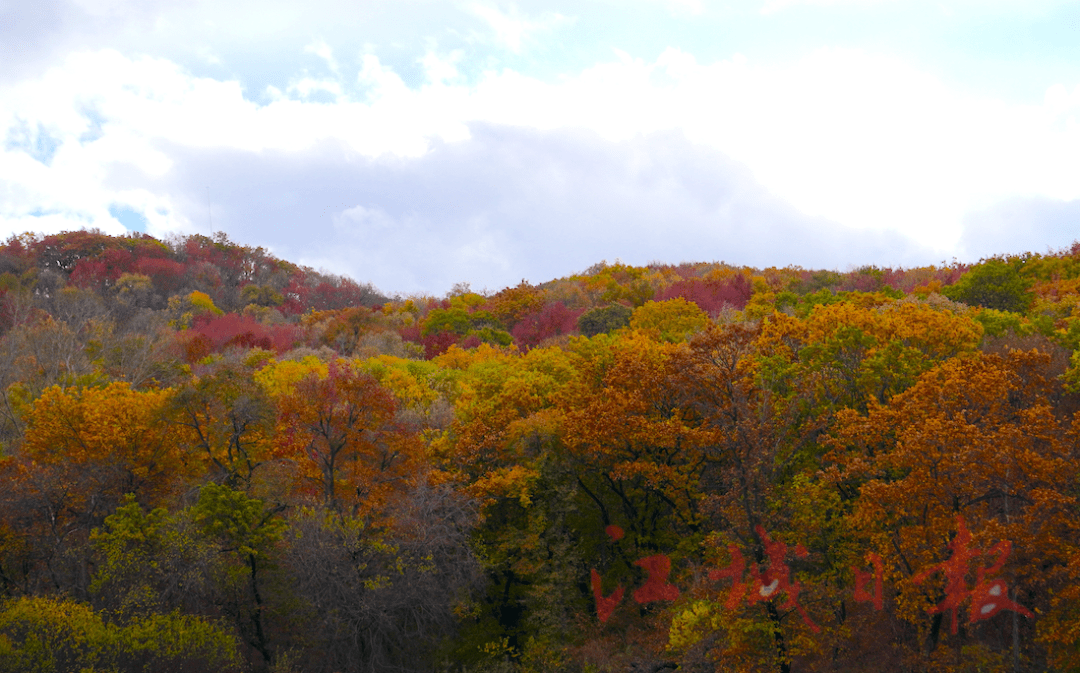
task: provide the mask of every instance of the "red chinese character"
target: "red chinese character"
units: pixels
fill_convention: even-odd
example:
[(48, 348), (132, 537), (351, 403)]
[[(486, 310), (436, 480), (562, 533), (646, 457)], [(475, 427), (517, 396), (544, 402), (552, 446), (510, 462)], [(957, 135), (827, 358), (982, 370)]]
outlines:
[(617, 525), (612, 524), (605, 527), (605, 532), (613, 541), (617, 541), (621, 539), (625, 534), (622, 528)]
[(640, 604), (662, 600), (676, 600), (679, 596), (679, 589), (674, 585), (668, 582), (671, 566), (669, 558), (665, 555), (655, 555), (638, 560), (634, 564), (643, 568), (649, 573), (646, 583), (633, 592), (633, 599)]
[(1007, 584), (1000, 578), (985, 580), (986, 575), (994, 575), (1002, 569), (1005, 561), (1011, 552), (1011, 541), (1002, 541), (995, 545), (989, 553), (998, 555), (994, 565), (986, 569), (978, 568), (976, 574), (976, 584), (971, 593), (972, 599), (969, 615), (969, 621), (973, 622), (988, 619), (1002, 610), (1013, 611), (1032, 619), (1033, 614), (1024, 607), (1008, 598)]
[(867, 555), (874, 568), (874, 590), (872, 594), (865, 589), (866, 585), (870, 578), (870, 573), (854, 568), (856, 585), (854, 599), (859, 602), (873, 602), (875, 610), (883, 610), (883, 565), (881, 557), (875, 553), (871, 552)]
[(958, 608), (970, 597), (969, 623), (989, 618), (1001, 610), (1015, 611), (1028, 617), (1033, 616), (1027, 609), (1007, 598), (1007, 585), (999, 577), (986, 581), (985, 576), (999, 572), (1011, 550), (1011, 543), (1007, 541), (1001, 542), (994, 546), (989, 553), (997, 553), (997, 561), (989, 568), (978, 568), (976, 572), (977, 580), (974, 589), (968, 591), (966, 578), (970, 560), (980, 554), (970, 549), (971, 535), (967, 529), (963, 517), (958, 516), (958, 533), (949, 544), (952, 554), (947, 561), (932, 566), (916, 575), (912, 581), (919, 584), (938, 571), (944, 572), (947, 580), (945, 601), (928, 611), (933, 614), (949, 611), (951, 620), (950, 632), (956, 635), (958, 623)]
[(967, 589), (966, 576), (969, 560), (977, 554), (969, 548), (971, 536), (962, 518), (958, 516), (959, 526), (957, 534), (949, 544), (952, 554), (948, 560), (930, 567), (913, 577), (913, 583), (919, 584), (939, 570), (945, 574), (947, 582), (946, 587), (946, 600), (928, 611), (933, 614), (949, 611), (951, 620), (951, 633), (956, 635), (958, 622), (957, 611), (960, 606), (969, 596)]
[(598, 617), (601, 623), (606, 622), (624, 595), (624, 588), (620, 586), (608, 597), (604, 597), (602, 593), (602, 578), (596, 569), (591, 569), (591, 583), (595, 599)]
[[(772, 600), (780, 593), (787, 594), (787, 601), (782, 605), (782, 609), (796, 609), (805, 622), (815, 633), (820, 632), (820, 627), (813, 623), (804, 609), (798, 602), (798, 594), (801, 590), (801, 583), (791, 582), (791, 570), (784, 561), (788, 553), (787, 544), (781, 541), (773, 541), (760, 525), (755, 529), (761, 539), (768, 559), (768, 565), (762, 574), (753, 566), (748, 571), (752, 581), (748, 584), (742, 581), (745, 562), (740, 552), (733, 546), (729, 548), (732, 554), (732, 562), (726, 569), (709, 572), (710, 579), (718, 579), (731, 576), (733, 583), (726, 605), (730, 610), (737, 606), (744, 594), (751, 603)], [(797, 557), (802, 558), (807, 556), (807, 550), (801, 545), (797, 545), (794, 551)]]
[(729, 545), (729, 552), (732, 559), (730, 564), (725, 568), (710, 571), (708, 577), (714, 581), (724, 578), (730, 578), (732, 583), (725, 606), (729, 610), (736, 608), (746, 592), (747, 586), (742, 580), (745, 569), (745, 562), (741, 550), (734, 545)]

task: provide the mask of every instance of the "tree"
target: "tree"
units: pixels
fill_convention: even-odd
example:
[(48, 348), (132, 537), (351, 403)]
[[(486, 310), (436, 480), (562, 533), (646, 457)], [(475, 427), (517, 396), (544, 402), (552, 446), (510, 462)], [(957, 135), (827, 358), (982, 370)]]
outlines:
[(632, 332), (591, 342), (576, 341), (575, 364), (577, 379), (559, 399), (565, 441), (576, 466), (582, 488), (591, 495), (605, 526), (619, 523), (641, 548), (660, 551), (676, 545), (678, 536), (697, 531), (700, 523), (695, 505), (698, 496), (696, 483), (705, 464), (701, 449), (707, 439), (679, 403), (679, 391), (674, 382), (677, 345), (658, 342), (641, 333)]
[(515, 342), (519, 347), (526, 348), (536, 347), (544, 341), (558, 336), (572, 333), (577, 327), (577, 321), (582, 311), (569, 309), (561, 302), (551, 302), (535, 312), (523, 315), (513, 328), (512, 333)]
[(629, 307), (619, 304), (613, 304), (608, 306), (587, 311), (578, 318), (578, 329), (584, 336), (591, 337), (603, 333), (610, 333), (620, 328), (629, 326), (633, 310)]
[(216, 624), (200, 618), (176, 614), (147, 616), (122, 625), (107, 621), (104, 615), (95, 612), (88, 606), (68, 600), (44, 597), (22, 597), (0, 603), (0, 671), (152, 671), (164, 673), (208, 672), (237, 673), (242, 670), (236, 639)]
[(982, 337), (982, 327), (970, 317), (933, 304), (908, 299), (896, 301), (879, 294), (852, 294), (843, 301), (813, 307), (805, 318), (794, 318), (777, 312), (764, 320), (755, 365), (758, 384), (781, 396), (813, 392), (817, 412), (847, 407), (864, 408), (873, 400), (881, 403), (913, 384), (918, 375), (945, 359), (976, 348)]
[(336, 510), (346, 502), (359, 507), (374, 507), (402, 476), (410, 457), (408, 439), (393, 434), (391, 425), (397, 406), (394, 396), (371, 375), (360, 371), (344, 361), (330, 361), (325, 377), (313, 371), (297, 381), (288, 392), (277, 399), (280, 436), (279, 455), (293, 458), (302, 466), (301, 470), (319, 484), (324, 504)]
[[(1056, 659), (1076, 665), (1075, 654), (1063, 656), (1076, 643), (1049, 635), (1038, 621), (997, 616), (983, 628), (947, 635), (945, 614), (931, 610), (942, 595), (925, 573), (961, 550), (948, 542), (958, 537), (958, 516), (971, 535), (974, 548), (989, 549), (1005, 540), (1012, 544), (1003, 573), (1008, 579), (1010, 598), (1055, 623), (1057, 636), (1077, 628), (1075, 612), (1052, 600), (1063, 588), (1074, 586), (1080, 524), (1075, 505), (1076, 462), (1072, 424), (1054, 408), (1056, 382), (1047, 376), (1048, 356), (1037, 351), (1012, 351), (1003, 355), (977, 354), (949, 360), (921, 376), (913, 387), (863, 415), (850, 410), (840, 413), (834, 434), (837, 451), (832, 480), (849, 498), (856, 492), (849, 524), (884, 561), (887, 576), (896, 586), (896, 616), (916, 629), (920, 641), (907, 640), (907, 657), (918, 662), (922, 648), (932, 656), (948, 658), (948, 651), (936, 649), (946, 639), (971, 652), (1000, 652), (1012, 649), (1014, 659), (1043, 657), (1034, 641), (1048, 642)], [(989, 556), (973, 560), (986, 569), (995, 562)]]
[(49, 389), (27, 408), (25, 438), (17, 454), (6, 462), (7, 486), (0, 501), (12, 536), (21, 541), (19, 554), (23, 557), (22, 580), (26, 586), (48, 587), (85, 598), (90, 578), (89, 534), (131, 492), (143, 504), (160, 503), (197, 470), (198, 460), (190, 460), (181, 448), (184, 443), (177, 429), (162, 418), (171, 390), (136, 392), (127, 383), (114, 383), (102, 388)]
[[(754, 569), (783, 561), (772, 557), (770, 535), (792, 535), (799, 508), (788, 493), (824, 425), (824, 418), (804, 413), (809, 396), (806, 387), (778, 395), (769, 385), (761, 385), (757, 368), (764, 327), (737, 323), (715, 326), (689, 340), (688, 348), (677, 353), (673, 365), (684, 414), (691, 414), (703, 434), (700, 512), (703, 524), (713, 531), (706, 548), (718, 548), (713, 555), (722, 558), (726, 551), (733, 569), (738, 566), (733, 549), (746, 549), (750, 555), (745, 561)], [(805, 637), (810, 618), (799, 619), (794, 606), (771, 601), (738, 607), (713, 592), (714, 599), (699, 606), (706, 614), (716, 611), (724, 615), (713, 627), (689, 639), (680, 635), (682, 648), (702, 641), (712, 656), (736, 666), (743, 657), (769, 662), (769, 667), (788, 672), (792, 656), (809, 650)], [(731, 576), (732, 583), (741, 583), (741, 576)]]
[(656, 332), (663, 341), (676, 342), (686, 340), (690, 335), (702, 331), (709, 323), (709, 319), (705, 312), (695, 304), (681, 298), (676, 298), (660, 302), (649, 301), (634, 310), (630, 320), (630, 328)]
[[(855, 294), (838, 302), (814, 306), (803, 319), (773, 312), (756, 327), (738, 323), (715, 327), (691, 340), (686, 358), (679, 363), (687, 405), (714, 434), (706, 454), (712, 464), (701, 480), (707, 496), (702, 504), (714, 532), (709, 546), (721, 565), (735, 562), (732, 548), (746, 552), (746, 562), (762, 568), (768, 559), (766, 534), (789, 544), (802, 543), (808, 550), (809, 558), (792, 560), (803, 574), (803, 591), (809, 599), (811, 621), (818, 624), (825, 605), (844, 615), (847, 598), (837, 590), (852, 565), (863, 566), (843, 518), (846, 502), (816, 475), (825, 447), (821, 440), (835, 413), (842, 410), (874, 408), (910, 387), (921, 374), (947, 358), (975, 349), (982, 331), (975, 321), (929, 303), (893, 300), (881, 294)], [(793, 608), (771, 602), (732, 610), (721, 596), (700, 606), (702, 613), (687, 612), (687, 619), (700, 625), (717, 624), (716, 629), (697, 632), (694, 638), (679, 637), (684, 645), (713, 642), (706, 650), (736, 666), (743, 656), (770, 659), (784, 671), (797, 655), (814, 658), (832, 647), (848, 647), (838, 632), (830, 630), (809, 640), (801, 629), (809, 627), (799, 616), (784, 619)], [(747, 638), (749, 634), (768, 634), (769, 638)]]
[[(421, 332), (429, 358), (442, 353), (452, 344), (464, 337), (461, 342), (464, 347), (474, 347), (482, 343), (488, 343), (506, 346), (511, 344), (513, 339), (509, 333), (503, 330), (494, 317), (486, 311), (480, 310), (469, 311), (463, 303), (445, 309), (432, 309), (422, 323)], [(481, 299), (478, 295), (471, 295)]]
[(249, 644), (257, 650), (262, 658), (264, 668), (268, 668), (274, 660), (267, 628), (268, 599), (264, 596), (267, 571), (273, 567), (272, 556), (276, 545), (287, 529), (285, 522), (278, 516), (286, 507), (282, 504), (268, 506), (263, 501), (227, 487), (209, 483), (200, 488), (199, 500), (192, 508), (191, 517), (207, 538), (215, 542), (221, 552), (230, 555), (232, 563), (225, 566), (223, 574), (218, 580), (225, 599), (223, 608), (233, 616), (239, 629)]
[(10, 330), (0, 341), (4, 365), (0, 372), (5, 390), (10, 395), (13, 391), (10, 387), (16, 383), (20, 395), (27, 399), (34, 399), (51, 386), (63, 387), (84, 384), (94, 381), (94, 369), (86, 350), (85, 340), (90, 330), (82, 330), (84, 324), (73, 328), (36, 309), (28, 320)]
[(162, 506), (146, 512), (130, 494), (116, 511), (105, 519), (104, 524), (91, 532), (90, 540), (95, 552), (95, 568), (89, 590), (94, 605), (124, 623), (155, 614), (165, 614), (178, 610), (190, 614), (206, 609), (211, 599), (209, 581), (212, 568), (220, 557), (197, 531), (187, 516), (171, 514)]
[(946, 287), (941, 291), (949, 298), (972, 305), (1012, 312), (1022, 313), (1026, 311), (1034, 299), (1030, 291), (1031, 281), (1022, 275), (1021, 271), (1028, 259), (1025, 255), (1007, 258), (997, 257), (983, 260), (978, 264), (972, 267), (953, 285)]
[(557, 412), (558, 400), (577, 377), (570, 354), (557, 347), (535, 348), (522, 355), (485, 346), (469, 352), (454, 349), (433, 362), (458, 375), (449, 393), (456, 402), (456, 413), (449, 432), (433, 441), (431, 451), (437, 467), (477, 501), (481, 516), (474, 540), (489, 581), (481, 612), (468, 621), (452, 656), (465, 663), (475, 662), (482, 648), (498, 645), (500, 656), (509, 648), (522, 656), (562, 649), (575, 634), (573, 625), (588, 604), (578, 582), (588, 573), (581, 551), (594, 549), (595, 533), (603, 534), (591, 516), (587, 527), (583, 525), (581, 496), (566, 457), (560, 418)]
[(124, 493), (136, 493), (142, 501), (153, 502), (164, 495), (173, 482), (191, 474), (196, 465), (180, 449), (181, 441), (176, 427), (166, 422), (163, 417), (172, 390), (134, 391), (128, 383), (116, 382), (100, 388), (83, 388), (64, 390), (56, 386), (47, 390), (33, 404), (27, 417), (26, 434), (22, 450), (24, 458), (46, 465), (66, 465), (82, 469), (81, 488), (88, 488), (86, 505), (96, 509), (95, 499), (103, 497), (115, 504)]
[(278, 292), (271, 286), (262, 286), (250, 284), (243, 287), (241, 291), (241, 301), (247, 304), (254, 304), (267, 307), (274, 306), (279, 306), (284, 303), (284, 296)]
[(295, 580), (297, 595), (310, 609), (308, 636), (313, 642), (305, 657), (305, 672), (330, 673), (337, 671), (431, 671), (435, 649), (454, 632), (458, 621), (456, 615), (480, 581), (480, 567), (470, 548), (468, 536), (476, 515), (468, 500), (447, 486), (435, 487), (422, 479), (387, 506), (388, 528), (372, 526), (362, 517), (303, 509), (294, 520), (286, 562)]
[(513, 331), (516, 325), (529, 315), (535, 315), (545, 307), (545, 292), (539, 288), (531, 285), (523, 280), (518, 286), (505, 288), (488, 299), (484, 307), (501, 325), (506, 330)]
[(737, 310), (742, 310), (751, 297), (751, 287), (749, 278), (743, 273), (735, 273), (726, 278), (694, 278), (678, 281), (656, 294), (656, 300), (661, 301), (678, 298), (682, 298), (694, 303), (710, 316), (717, 316), (727, 307)]
[(275, 416), (273, 405), (265, 388), (254, 381), (252, 370), (239, 365), (224, 363), (212, 371), (193, 379), (177, 390), (170, 400), (173, 422), (187, 429), (186, 436), (192, 448), (204, 457), (213, 479), (235, 488), (249, 491), (256, 471), (271, 458)]

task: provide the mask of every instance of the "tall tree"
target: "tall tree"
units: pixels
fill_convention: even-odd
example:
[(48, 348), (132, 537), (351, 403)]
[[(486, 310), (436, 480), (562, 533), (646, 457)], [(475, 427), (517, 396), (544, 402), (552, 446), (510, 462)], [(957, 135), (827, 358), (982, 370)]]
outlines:
[(281, 456), (294, 458), (301, 466), (302, 471), (318, 484), (324, 504), (336, 509), (348, 504), (356, 507), (371, 508), (376, 506), (405, 474), (412, 447), (408, 438), (394, 432), (391, 424), (397, 405), (394, 396), (371, 375), (360, 371), (345, 361), (330, 361), (325, 377), (311, 371), (294, 384), (289, 391), (277, 399)]
[(255, 472), (271, 457), (274, 428), (274, 409), (267, 391), (254, 380), (251, 368), (225, 361), (214, 370), (193, 378), (177, 391), (171, 399), (172, 421), (187, 429), (186, 436), (192, 445), (193, 452), (201, 455), (208, 465), (213, 479), (242, 490), (250, 489)]
[[(1052, 649), (1060, 662), (1064, 643), (1043, 631), (1039, 622), (1004, 613), (976, 629), (981, 614), (970, 581), (976, 570), (997, 567), (1009, 590), (1007, 598), (1049, 619), (1065, 632), (1075, 628), (1076, 615), (1052, 598), (1076, 580), (1072, 561), (1080, 550), (1080, 520), (1076, 507), (1077, 460), (1072, 423), (1057, 412), (1057, 381), (1047, 376), (1049, 357), (1037, 351), (1014, 351), (1001, 355), (979, 354), (953, 359), (924, 374), (912, 388), (864, 415), (851, 411), (841, 413), (833, 436), (840, 450), (832, 476), (841, 491), (858, 496), (851, 513), (851, 525), (885, 562), (886, 574), (896, 588), (896, 616), (917, 628), (918, 641), (908, 641), (909, 656), (918, 660), (921, 651), (947, 659), (948, 650), (937, 648), (940, 642), (954, 642), (972, 652), (998, 653), (1004, 661), (1045, 657), (1035, 640), (1054, 641)], [(948, 598), (968, 613), (964, 626), (956, 629), (945, 612), (931, 609), (941, 602), (943, 577), (927, 575), (929, 569), (969, 551), (960, 541), (965, 529), (971, 533), (972, 566), (955, 577), (960, 595)], [(988, 554), (1002, 542), (1012, 543), (1009, 554)]]

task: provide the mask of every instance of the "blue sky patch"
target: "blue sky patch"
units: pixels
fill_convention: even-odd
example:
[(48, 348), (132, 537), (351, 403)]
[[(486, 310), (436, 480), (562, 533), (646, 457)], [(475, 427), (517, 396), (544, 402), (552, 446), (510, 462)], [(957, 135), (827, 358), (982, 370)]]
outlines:
[(109, 213), (121, 223), (126, 228), (130, 231), (146, 232), (147, 228), (147, 221), (144, 215), (128, 206), (115, 204), (109, 207)]
[(24, 151), (33, 158), (46, 166), (50, 166), (57, 150), (61, 144), (60, 139), (51, 136), (41, 123), (34, 126), (24, 120), (20, 120), (17, 124), (9, 129), (5, 142), (6, 151), (19, 150)]

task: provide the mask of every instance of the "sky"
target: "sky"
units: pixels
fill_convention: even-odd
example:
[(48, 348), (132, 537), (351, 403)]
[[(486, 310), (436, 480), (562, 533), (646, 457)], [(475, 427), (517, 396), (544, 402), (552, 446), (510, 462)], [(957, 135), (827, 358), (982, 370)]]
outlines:
[(493, 0), (0, 0), (0, 236), (95, 228), (114, 235), (139, 230), (155, 236), (223, 232), (234, 242), (265, 248), (280, 258), (373, 284), (384, 292), (443, 294), (458, 282), (489, 290), (568, 276), (603, 260), (637, 264), (723, 261), (739, 265), (847, 269), (865, 265), (912, 267), (1009, 253), (1054, 251), (1080, 238), (1080, 2), (1057, 0), (563, 0), (513, 2)]

